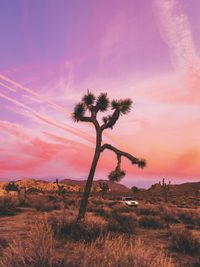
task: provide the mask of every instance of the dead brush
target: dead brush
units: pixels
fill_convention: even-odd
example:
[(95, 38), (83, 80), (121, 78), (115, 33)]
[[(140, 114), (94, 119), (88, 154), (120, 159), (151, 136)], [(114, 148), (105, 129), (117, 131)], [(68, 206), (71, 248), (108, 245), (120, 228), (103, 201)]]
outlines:
[(194, 254), (198, 255), (199, 252), (200, 254), (200, 242), (192, 233), (192, 232), (187, 229), (183, 228), (176, 228), (170, 231), (171, 249), (177, 250), (185, 254), (189, 254), (194, 255)]
[(53, 235), (50, 227), (45, 216), (37, 219), (33, 225), (30, 230), (26, 239), (22, 240), (16, 237), (9, 245), (5, 250), (4, 248), (2, 259), (1, 257), (0, 267), (39, 267), (37, 266), (52, 267), (53, 265), (53, 260), (55, 252)]

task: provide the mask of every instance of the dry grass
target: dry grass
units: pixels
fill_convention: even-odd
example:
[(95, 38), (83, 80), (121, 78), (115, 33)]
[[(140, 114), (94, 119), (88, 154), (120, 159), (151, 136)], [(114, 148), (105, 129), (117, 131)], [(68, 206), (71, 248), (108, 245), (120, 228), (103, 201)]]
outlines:
[(47, 222), (46, 218), (36, 220), (29, 231), (27, 239), (23, 241), (18, 238), (14, 239), (14, 241), (4, 250), (2, 258), (0, 264), (1, 267), (30, 267), (43, 266), (48, 267), (53, 266), (54, 250), (54, 244), (53, 235), (50, 227)]
[[(116, 201), (112, 201), (93, 197), (90, 202), (85, 222), (77, 224), (75, 220), (78, 212), (78, 198), (67, 196), (64, 200), (54, 195), (29, 195), (28, 206), (34, 209), (24, 209), (14, 217), (10, 217), (10, 223), (16, 226), (20, 224), (20, 219), (27, 217), (22, 215), (30, 212), (31, 216), (37, 216), (37, 220), (29, 225), (21, 221), (25, 227), (24, 234), (20, 233), (21, 237), (12, 238), (14, 241), (9, 244), (3, 237), (8, 237), (8, 232), (5, 236), (0, 234), (0, 267), (34, 267), (38, 266), (55, 267), (61, 266), (74, 267), (82, 266), (123, 267), (135, 266), (140, 267), (170, 267), (174, 266), (168, 254), (173, 253), (175, 263), (179, 266), (199, 266), (200, 261), (197, 257), (200, 245), (197, 237), (199, 234), (199, 210), (178, 208), (174, 205), (164, 204), (148, 204), (142, 203), (138, 208), (128, 207)], [(1, 207), (8, 207), (7, 210), (12, 210), (12, 204), (15, 210), (17, 205), (17, 198), (3, 201), (0, 205), (0, 212), (2, 212)], [(48, 216), (40, 213), (44, 211), (48, 211)], [(186, 227), (191, 227), (192, 231), (185, 230)], [(30, 231), (26, 232), (29, 226)], [(1, 215), (9, 214), (5, 212)], [(19, 228), (21, 232), (23, 228)], [(191, 258), (195, 256), (195, 260)]]
[[(100, 267), (122, 267), (160, 267), (170, 267), (174, 266), (171, 259), (166, 255), (162, 249), (158, 252), (154, 249), (146, 246), (140, 239), (138, 240), (127, 239), (126, 237), (122, 236), (118, 236), (112, 237), (109, 235), (105, 237), (101, 237), (94, 242), (88, 246), (80, 246), (78, 250), (80, 256), (74, 255), (73, 260), (72, 266), (68, 260), (68, 266), (96, 267), (102, 266)], [(91, 257), (88, 255), (92, 255)]]
[(27, 240), (22, 241), (18, 239), (11, 243), (8, 248), (4, 249), (3, 257), (1, 258), (0, 267), (54, 267), (58, 266), (67, 267), (77, 266), (86, 267), (108, 267), (106, 266), (115, 267), (121, 267), (119, 266), (127, 267), (131, 266), (136, 267), (156, 267), (160, 266), (165, 267), (170, 267), (174, 266), (171, 260), (161, 248), (158, 254), (157, 250), (148, 247), (140, 240), (133, 240), (122, 235), (118, 236), (114, 236), (108, 235), (104, 236), (100, 236), (93, 242), (87, 245), (81, 242), (75, 243), (68, 240), (63, 248), (64, 252), (60, 258), (56, 252), (55, 242), (51, 228), (48, 223), (45, 217), (43, 219), (37, 220), (31, 229)]
[(104, 221), (102, 217), (91, 215), (93, 214), (88, 214), (86, 219), (83, 223), (78, 223), (77, 224), (76, 219), (73, 215), (69, 217), (61, 215), (59, 216), (49, 216), (49, 224), (50, 224), (54, 234), (57, 239), (66, 238), (69, 240), (77, 241), (81, 241), (86, 243), (90, 243), (96, 239), (101, 235), (105, 234), (107, 230), (107, 226), (106, 221)]

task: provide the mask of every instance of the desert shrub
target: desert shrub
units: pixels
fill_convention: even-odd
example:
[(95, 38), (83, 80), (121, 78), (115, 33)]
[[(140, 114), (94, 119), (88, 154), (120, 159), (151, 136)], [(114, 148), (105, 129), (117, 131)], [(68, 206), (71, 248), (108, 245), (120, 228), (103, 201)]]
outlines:
[(98, 237), (106, 232), (106, 225), (104, 224), (99, 223), (98, 219), (97, 221), (88, 220), (82, 221), (84, 222), (77, 223), (74, 218), (67, 218), (62, 216), (58, 217), (59, 216), (52, 216), (54, 217), (49, 217), (49, 222), (56, 238), (66, 238), (75, 241), (82, 241), (86, 243), (89, 243), (93, 241)]
[(179, 228), (181, 229), (177, 229), (173, 230), (170, 232), (171, 236), (171, 248), (179, 251), (186, 254), (196, 254), (200, 253), (200, 243), (198, 239), (192, 234), (192, 232), (186, 229), (185, 229)]
[(112, 207), (117, 205), (118, 203), (119, 205), (119, 201), (109, 201), (105, 204), (109, 207)]
[(137, 218), (134, 214), (124, 213), (118, 213), (115, 211), (114, 211), (108, 221), (108, 231), (119, 233), (122, 233), (131, 234), (135, 233), (135, 228), (137, 224)]
[(104, 204), (104, 201), (99, 199), (93, 199), (92, 202), (95, 206), (99, 206)]
[(113, 211), (115, 213), (128, 212), (132, 212), (135, 207), (130, 207), (121, 203), (118, 203), (118, 204), (114, 206)]
[(31, 196), (27, 201), (27, 206), (33, 208), (34, 208), (38, 211), (50, 211), (55, 209), (59, 209), (60, 207), (60, 203), (54, 201), (50, 201), (47, 196)]
[(139, 207), (139, 208), (135, 210), (135, 213), (138, 215), (153, 216), (158, 216), (160, 213), (160, 207), (158, 206), (152, 205), (148, 205), (145, 207)]
[(41, 191), (41, 190), (35, 187), (31, 187), (27, 189), (26, 192), (28, 194), (40, 193)]
[(7, 240), (3, 238), (0, 238), (0, 256), (2, 256), (2, 252), (4, 248), (5, 249), (7, 246), (8, 248), (8, 244), (9, 245)]
[(168, 223), (178, 223), (180, 222), (178, 218), (177, 211), (177, 209), (173, 207), (164, 206), (160, 206), (160, 214), (161, 218), (162, 218)]
[(74, 206), (76, 206), (76, 201), (72, 199), (65, 199), (64, 202), (65, 207)]
[(1, 197), (0, 200), (0, 216), (9, 216), (14, 215), (16, 214), (18, 201), (15, 200), (17, 199), (7, 196), (3, 197)]
[(45, 218), (35, 221), (34, 225), (33, 225), (28, 234), (28, 236), (25, 240), (21, 241), (20, 239), (15, 238), (13, 242), (9, 244), (9, 246), (5, 249), (4, 249), (0, 264), (1, 267), (36, 267), (40, 266), (51, 267), (53, 266), (53, 259), (55, 255), (54, 246), (54, 242), (52, 233), (50, 228)]
[(108, 218), (110, 215), (110, 208), (106, 207), (103, 208), (99, 207), (88, 207), (87, 211), (90, 212), (92, 212), (99, 216), (103, 217), (104, 218)]
[(179, 213), (178, 215), (180, 220), (185, 224), (196, 225), (200, 226), (200, 215), (197, 211), (193, 210), (192, 211), (188, 210), (184, 210), (180, 212)]
[(0, 247), (2, 248), (6, 248), (8, 245), (8, 241), (7, 240), (3, 238), (4, 239), (0, 238)]
[(146, 228), (151, 228), (155, 229), (159, 228), (163, 228), (165, 225), (164, 221), (159, 217), (161, 216), (149, 216), (143, 215), (145, 216), (141, 216), (139, 220), (139, 226)]

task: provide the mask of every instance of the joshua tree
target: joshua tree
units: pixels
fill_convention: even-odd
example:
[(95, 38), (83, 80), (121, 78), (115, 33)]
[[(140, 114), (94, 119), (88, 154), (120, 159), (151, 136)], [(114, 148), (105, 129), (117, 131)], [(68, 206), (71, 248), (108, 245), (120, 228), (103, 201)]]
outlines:
[(26, 192), (27, 194), (27, 189), (25, 187), (21, 187), (19, 186), (14, 182), (10, 182), (8, 183), (4, 186), (4, 188), (7, 192), (8, 193), (12, 191), (17, 192), (20, 205), (24, 205), (27, 198)]
[(19, 189), (20, 190), (18, 185), (16, 184), (14, 183), (16, 182), (10, 182), (4, 185), (4, 190), (5, 188), (6, 192), (14, 191), (19, 193)]
[(65, 195), (66, 191), (64, 187), (64, 185), (60, 185), (58, 179), (56, 179), (56, 182), (55, 182), (57, 186), (58, 190), (58, 195), (63, 197)]
[[(117, 165), (115, 170), (111, 171), (108, 177), (112, 181), (118, 181), (125, 176), (125, 171), (121, 169), (121, 158), (125, 157), (130, 160), (132, 164), (137, 164), (139, 168), (144, 168), (146, 164), (145, 160), (137, 158), (126, 152), (120, 150), (113, 146), (109, 144), (102, 144), (102, 135), (104, 130), (113, 128), (120, 116), (120, 115), (124, 115), (130, 112), (132, 104), (132, 102), (129, 98), (121, 100), (114, 100), (110, 103), (106, 93), (102, 93), (96, 98), (92, 93), (88, 91), (83, 97), (81, 102), (76, 105), (74, 109), (73, 116), (73, 120), (76, 122), (87, 122), (93, 124), (95, 128), (96, 132), (96, 145), (94, 154), (93, 159), (84, 191), (81, 202), (78, 216), (77, 221), (81, 221), (84, 217), (87, 208), (88, 200), (90, 193), (95, 172), (98, 161), (101, 153), (106, 149), (113, 151), (117, 157)], [(101, 124), (98, 120), (97, 117), (98, 112), (103, 112), (107, 111), (110, 106), (112, 110), (112, 114), (103, 117)]]
[(139, 193), (140, 191), (141, 190), (137, 187), (135, 186), (134, 185), (131, 189), (133, 193)]
[(170, 191), (171, 181), (168, 182), (168, 184), (166, 183), (164, 177), (162, 180), (162, 185), (161, 185), (165, 201), (166, 202), (168, 202), (169, 193)]
[(102, 199), (103, 198), (105, 194), (109, 191), (109, 187), (107, 183), (103, 182), (99, 182), (99, 186), (101, 190), (102, 195)]

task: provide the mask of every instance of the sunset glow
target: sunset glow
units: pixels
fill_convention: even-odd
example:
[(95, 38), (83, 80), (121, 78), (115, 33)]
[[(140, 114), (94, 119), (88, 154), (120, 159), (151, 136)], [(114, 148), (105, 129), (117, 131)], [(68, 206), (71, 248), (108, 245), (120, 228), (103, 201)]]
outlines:
[[(122, 183), (130, 186), (134, 185), (145, 187), (165, 177), (175, 183), (200, 180), (200, 58), (199, 54), (200, 40), (200, 19), (199, 15), (200, 1), (194, 0), (191, 5), (188, 0), (131, 0), (73, 1), (69, 0), (51, 1), (42, 0), (26, 1), (10, 1), (2, 0), (0, 11), (1, 38), (0, 51), (0, 180), (10, 180), (30, 177), (43, 179), (62, 178), (86, 179), (94, 152), (95, 132), (91, 125), (82, 122), (74, 123), (71, 116), (75, 104), (81, 100), (83, 94), (89, 89), (96, 95), (106, 91), (110, 99), (132, 98), (133, 108), (129, 114), (120, 118), (113, 130), (106, 130), (104, 137), (105, 141), (140, 158), (146, 159), (147, 167), (143, 170), (137, 168), (124, 159), (123, 166), (127, 174)], [(106, 151), (101, 158), (94, 179), (106, 179), (108, 174), (115, 166), (115, 154)]]

